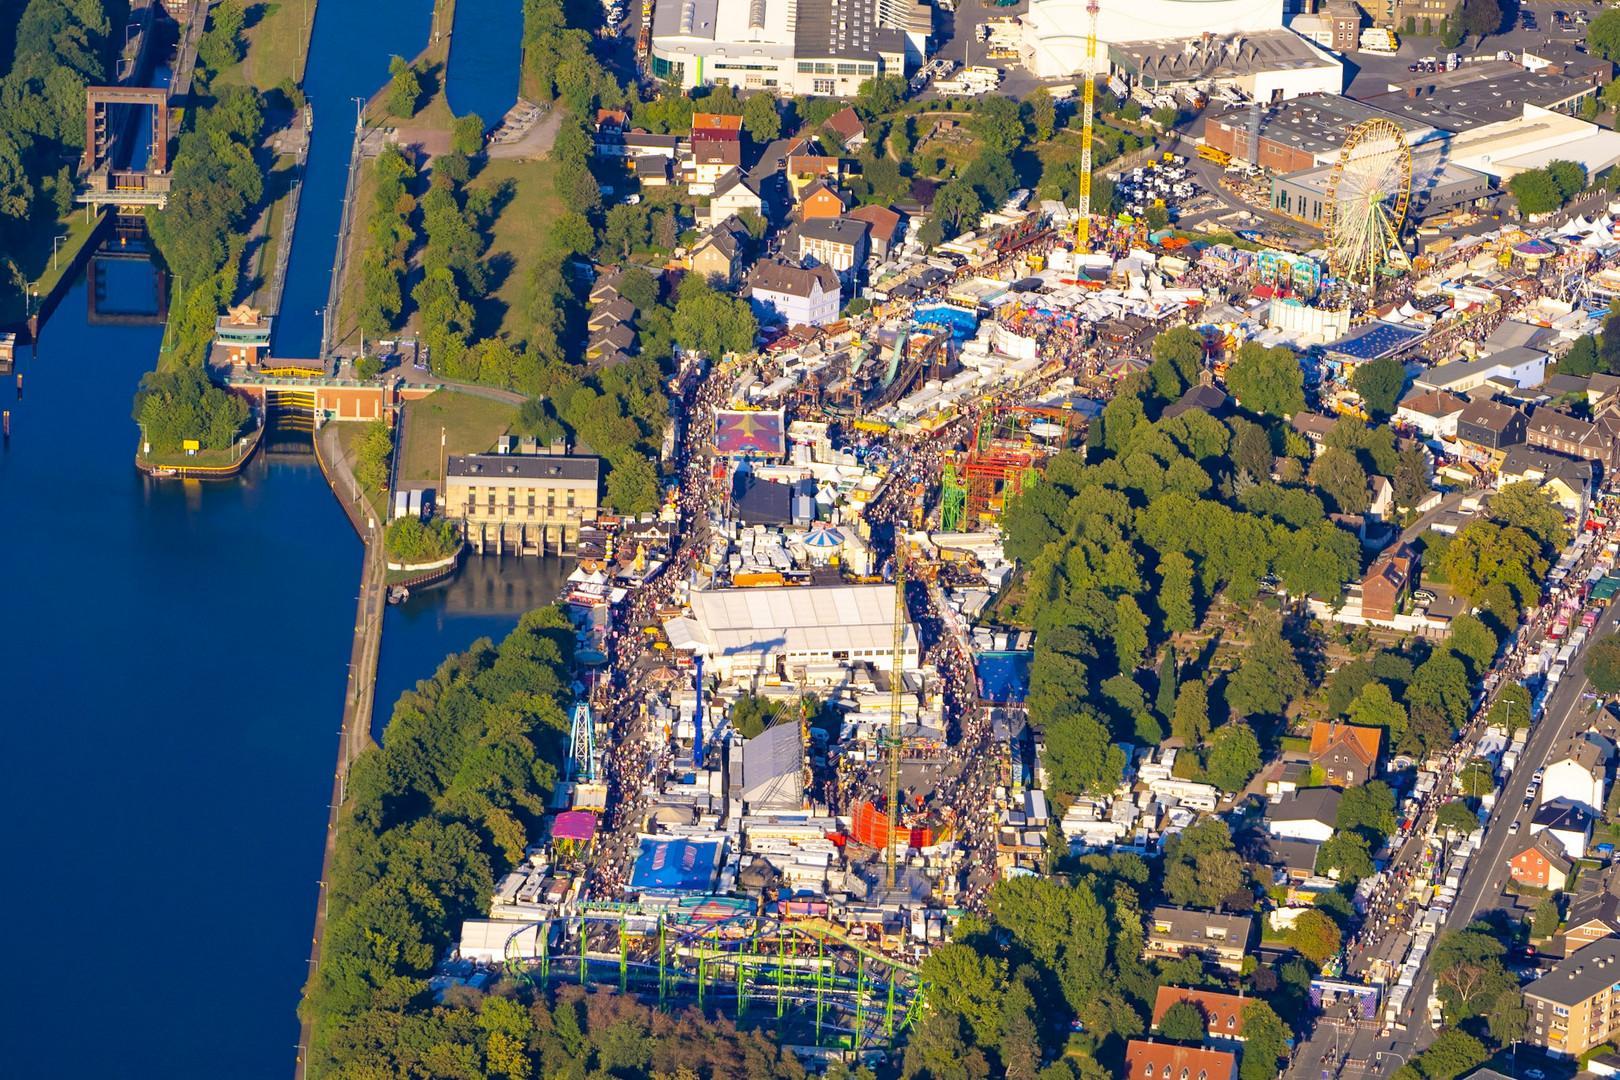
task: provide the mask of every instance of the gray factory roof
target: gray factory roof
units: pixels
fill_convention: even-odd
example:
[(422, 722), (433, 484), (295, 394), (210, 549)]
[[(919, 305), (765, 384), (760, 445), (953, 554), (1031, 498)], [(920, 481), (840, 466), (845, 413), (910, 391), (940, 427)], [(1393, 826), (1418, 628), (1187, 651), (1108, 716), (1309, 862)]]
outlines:
[(1339, 64), (1309, 44), (1299, 35), (1281, 29), (1265, 31), (1201, 37), (1175, 37), (1109, 45), (1110, 56), (1142, 78), (1161, 84), (1197, 81), (1213, 78), (1240, 78), (1263, 72), (1333, 67)]
[(904, 35), (897, 30), (878, 25), (877, 0), (799, 0), (796, 13), (795, 55), (799, 57), (820, 57), (877, 62), (881, 52), (904, 52)]
[(1507, 62), (1494, 61), (1462, 67), (1452, 72), (1430, 74), (1390, 83), (1390, 91), (1358, 99), (1389, 113), (1460, 134), (1486, 125), (1521, 118), (1526, 104), (1550, 109), (1592, 90), (1592, 84), (1545, 71), (1531, 72)]
[(1573, 1006), (1620, 982), (1620, 937), (1607, 937), (1584, 947), (1558, 964), (1542, 978), (1524, 987), (1526, 999), (1547, 1001), (1556, 1005)]
[(594, 483), (598, 480), (600, 461), (595, 457), (536, 454), (514, 455), (483, 454), (479, 455), (451, 455), (448, 459), (448, 477), (512, 481), (521, 480), (583, 481)]
[[(1417, 144), (1437, 135), (1434, 127), (1426, 122), (1390, 113), (1361, 101), (1336, 95), (1306, 94), (1263, 112), (1261, 119), (1261, 134), (1263, 138), (1313, 154), (1338, 152), (1353, 128), (1372, 118), (1387, 118), (1402, 128), (1410, 143)], [(1250, 123), (1250, 108), (1242, 107), (1212, 116), (1209, 121), (1234, 130), (1246, 131)]]
[(804, 763), (804, 753), (799, 723), (783, 722), (776, 724), (754, 738), (746, 740), (742, 745), (743, 773), (742, 796), (753, 810), (770, 809), (799, 809), (803, 801), (802, 771)]

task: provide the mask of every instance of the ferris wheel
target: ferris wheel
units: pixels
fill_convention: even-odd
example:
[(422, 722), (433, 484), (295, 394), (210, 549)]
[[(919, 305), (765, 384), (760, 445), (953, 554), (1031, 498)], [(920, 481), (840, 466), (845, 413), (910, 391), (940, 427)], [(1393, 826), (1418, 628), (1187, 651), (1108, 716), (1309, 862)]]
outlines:
[(1373, 118), (1356, 125), (1345, 143), (1329, 177), (1325, 228), (1330, 265), (1336, 274), (1348, 278), (1366, 278), (1370, 284), (1373, 274), (1385, 263), (1408, 264), (1399, 244), (1399, 233), (1409, 205), (1413, 156), (1401, 128), (1386, 118)]

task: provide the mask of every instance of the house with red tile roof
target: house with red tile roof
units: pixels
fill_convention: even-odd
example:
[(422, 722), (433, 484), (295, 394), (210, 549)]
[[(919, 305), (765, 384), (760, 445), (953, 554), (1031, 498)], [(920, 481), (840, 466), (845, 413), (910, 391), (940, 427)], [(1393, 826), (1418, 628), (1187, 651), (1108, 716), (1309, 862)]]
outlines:
[(1232, 994), (1170, 986), (1159, 988), (1154, 1005), (1151, 1028), (1157, 1030), (1166, 1012), (1177, 1003), (1186, 1002), (1197, 1008), (1204, 1018), (1207, 1038), (1242, 1041), (1244, 1024), (1243, 1009), (1254, 999), (1240, 994)]
[(1134, 1039), (1128, 1042), (1125, 1060), (1125, 1068), (1120, 1080), (1237, 1080), (1237, 1057), (1233, 1052)]

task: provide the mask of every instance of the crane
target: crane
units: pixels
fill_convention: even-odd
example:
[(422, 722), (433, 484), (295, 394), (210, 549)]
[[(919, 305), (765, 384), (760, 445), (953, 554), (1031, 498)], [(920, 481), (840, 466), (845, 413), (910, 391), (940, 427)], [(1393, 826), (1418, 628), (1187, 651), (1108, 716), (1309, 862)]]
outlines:
[(1079, 215), (1076, 238), (1077, 249), (1088, 245), (1091, 206), (1092, 164), (1092, 149), (1094, 134), (1094, 111), (1098, 17), (1100, 9), (1098, 0), (1087, 0), (1088, 26), (1086, 44), (1086, 68), (1084, 74), (1083, 99), (1082, 156), (1078, 179), (1077, 207)]
[(901, 747), (903, 742), (901, 696), (906, 616), (905, 598), (906, 558), (904, 533), (897, 525), (895, 551), (895, 601), (891, 677), (887, 809), (889, 826), (886, 859), (886, 883), (892, 889), (896, 883), (896, 842), (900, 825), (899, 784)]

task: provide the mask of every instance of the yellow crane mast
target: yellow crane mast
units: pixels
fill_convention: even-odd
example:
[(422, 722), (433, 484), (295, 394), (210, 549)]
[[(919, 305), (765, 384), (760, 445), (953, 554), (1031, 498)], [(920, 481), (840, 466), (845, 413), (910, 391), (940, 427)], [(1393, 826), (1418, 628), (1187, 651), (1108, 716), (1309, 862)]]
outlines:
[(1086, 68), (1084, 72), (1083, 93), (1082, 157), (1078, 180), (1078, 192), (1077, 207), (1079, 215), (1076, 240), (1077, 249), (1088, 245), (1091, 207), (1092, 151), (1094, 133), (1094, 111), (1098, 16), (1100, 8), (1097, 0), (1089, 0), (1087, 5), (1088, 25), (1086, 48)]
[(891, 685), (888, 768), (888, 828), (886, 859), (886, 882), (891, 889), (896, 883), (896, 841), (900, 824), (899, 785), (901, 748), (903, 743), (901, 697), (904, 641), (906, 618), (905, 591), (906, 567), (905, 536), (897, 526), (895, 550), (895, 596), (893, 653), (890, 680)]

